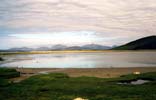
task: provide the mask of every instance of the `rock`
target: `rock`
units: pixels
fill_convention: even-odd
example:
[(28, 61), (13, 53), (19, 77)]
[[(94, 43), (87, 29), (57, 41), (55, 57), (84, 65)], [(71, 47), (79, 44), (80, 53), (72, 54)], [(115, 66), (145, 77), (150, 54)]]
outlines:
[(90, 99), (85, 99), (79, 97), (77, 98), (73, 99), (75, 100), (88, 100)]
[(141, 74), (141, 72), (133, 72), (133, 74), (137, 75)]

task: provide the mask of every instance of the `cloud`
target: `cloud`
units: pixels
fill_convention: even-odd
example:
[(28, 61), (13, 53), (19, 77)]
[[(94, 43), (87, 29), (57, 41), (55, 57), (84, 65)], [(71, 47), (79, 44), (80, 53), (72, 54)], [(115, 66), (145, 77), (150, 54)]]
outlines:
[[(13, 33), (23, 34), (27, 33), (28, 34), (34, 33), (34, 34), (39, 32), (43, 34), (48, 33), (46, 32), (53, 34), (54, 32), (58, 32), (58, 34), (62, 32), (69, 32), (70, 35), (72, 31), (82, 32), (80, 31), (91, 31), (96, 33), (97, 37), (101, 37), (116, 38), (116, 41), (121, 44), (130, 41), (131, 39), (135, 39), (143, 36), (154, 35), (156, 34), (156, 28), (155, 30), (156, 22), (156, 5), (155, 0), (117, 0), (1, 0), (0, 7), (0, 30), (1, 34), (15, 34)], [(116, 44), (112, 42), (108, 44)]]

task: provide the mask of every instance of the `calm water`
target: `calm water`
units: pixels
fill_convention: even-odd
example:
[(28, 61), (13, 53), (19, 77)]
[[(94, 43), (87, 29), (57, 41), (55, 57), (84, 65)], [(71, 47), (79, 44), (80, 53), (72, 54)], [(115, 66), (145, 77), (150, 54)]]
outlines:
[(0, 62), (0, 66), (3, 67), (15, 67), (34, 68), (103, 68), (122, 67), (151, 67), (155, 66), (156, 68), (156, 52), (103, 52), (101, 53), (63, 53), (45, 54), (40, 54), (22, 55), (15, 55), (5, 56), (3, 57), (7, 60), (4, 62)]

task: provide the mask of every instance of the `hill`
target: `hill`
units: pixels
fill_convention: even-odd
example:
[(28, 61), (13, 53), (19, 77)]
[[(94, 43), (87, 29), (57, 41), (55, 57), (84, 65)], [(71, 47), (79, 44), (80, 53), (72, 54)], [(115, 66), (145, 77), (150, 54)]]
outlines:
[(16, 52), (21, 52), (28, 51), (32, 51), (34, 49), (26, 47), (22, 47), (20, 48), (11, 48), (5, 51)]
[(152, 50), (156, 49), (156, 36), (147, 36), (149, 37), (145, 37), (131, 42), (121, 46), (113, 48), (113, 50)]
[(81, 46), (74, 46), (76, 45), (72, 46), (68, 46), (59, 44), (55, 45), (54, 45), (50, 47), (42, 46), (44, 47), (32, 48), (27, 47), (15, 48), (11, 48), (7, 50), (0, 50), (3, 52), (17, 52), (20, 51), (18, 52), (22, 51), (20, 52), (24, 51), (22, 52), (31, 51), (44, 51), (59, 50), (105, 50), (110, 49), (113, 47), (106, 46), (95, 44), (89, 44)]
[(82, 49), (93, 50), (106, 50), (111, 48), (112, 47), (106, 46), (95, 44), (89, 44), (87, 45), (82, 46)]

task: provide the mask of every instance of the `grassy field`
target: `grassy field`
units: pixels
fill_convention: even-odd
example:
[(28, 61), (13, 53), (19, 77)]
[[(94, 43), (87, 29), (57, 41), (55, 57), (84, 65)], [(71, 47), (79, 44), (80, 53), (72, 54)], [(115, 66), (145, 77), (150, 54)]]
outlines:
[(2, 68), (0, 68), (0, 87), (1, 87), (5, 86), (9, 84), (8, 79), (18, 77), (20, 76), (20, 72), (18, 72), (14, 69)]
[(57, 51), (54, 50), (52, 51), (37, 51), (23, 52), (0, 52), (0, 55), (8, 55), (23, 54), (45, 54), (60, 53), (91, 53), (106, 52), (156, 52), (156, 50), (55, 50)]
[[(72, 78), (65, 74), (59, 73), (44, 74), (33, 76), (25, 80), (18, 83), (10, 83), (6, 81), (9, 80), (2, 76), (0, 79), (0, 84), (4, 83), (6, 85), (1, 85), (0, 88), (0, 100), (72, 100), (75, 98), (79, 97), (84, 98), (90, 100), (156, 100), (156, 72), (151, 72), (153, 73), (148, 73), (137, 75), (127, 75), (117, 78), (109, 78), (103, 79), (105, 78), (87, 77), (83, 77), (85, 76)], [(134, 85), (128, 84), (126, 85), (116, 84), (120, 81), (126, 81), (140, 78), (143, 79), (149, 79), (153, 81), (151, 82), (140, 85)], [(6, 68), (5, 71), (3, 68), (3, 72), (6, 72)], [(9, 73), (8, 76), (10, 76)]]
[(4, 61), (5, 60), (1, 57), (0, 56), (0, 61)]
[[(54, 49), (53, 51), (30, 51), (30, 52), (0, 52), (0, 55), (14, 55), (14, 54), (51, 54), (51, 53), (90, 53), (90, 52), (104, 52), (104, 51), (109, 51), (109, 50), (57, 50), (55, 51)], [(111, 51), (111, 50), (110, 51)]]

